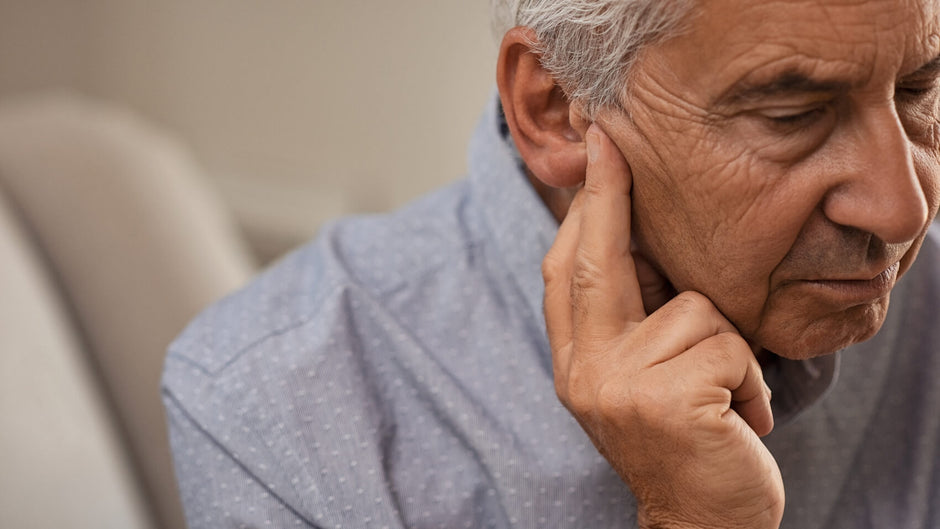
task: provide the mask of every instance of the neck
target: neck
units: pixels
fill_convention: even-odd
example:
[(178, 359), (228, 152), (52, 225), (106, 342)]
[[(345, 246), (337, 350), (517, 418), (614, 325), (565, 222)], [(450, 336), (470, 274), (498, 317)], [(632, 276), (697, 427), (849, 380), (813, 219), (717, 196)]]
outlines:
[(537, 178), (526, 168), (526, 174), (529, 181), (545, 205), (560, 224), (567, 214), (568, 209), (576, 193), (580, 188), (580, 186), (569, 188), (557, 188), (546, 185)]

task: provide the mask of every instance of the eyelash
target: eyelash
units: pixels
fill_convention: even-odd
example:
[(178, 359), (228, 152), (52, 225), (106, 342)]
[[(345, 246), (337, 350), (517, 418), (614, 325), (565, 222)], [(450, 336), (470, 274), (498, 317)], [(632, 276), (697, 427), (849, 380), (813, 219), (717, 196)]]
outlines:
[(895, 90), (895, 97), (910, 99), (916, 99), (933, 93), (937, 88), (936, 84), (927, 84), (919, 86), (903, 85), (898, 85)]
[[(786, 134), (804, 129), (815, 124), (826, 115), (828, 107), (824, 103), (792, 114), (775, 115), (766, 115), (762, 116), (766, 123), (777, 132)], [(913, 82), (910, 84), (898, 85), (895, 90), (895, 98), (907, 104), (915, 104), (933, 94), (940, 88), (936, 82), (929, 82), (921, 83)]]
[(826, 110), (825, 106), (819, 106), (810, 108), (798, 113), (775, 116), (764, 116), (773, 127), (787, 131), (801, 128), (805, 126), (810, 125), (825, 114)]

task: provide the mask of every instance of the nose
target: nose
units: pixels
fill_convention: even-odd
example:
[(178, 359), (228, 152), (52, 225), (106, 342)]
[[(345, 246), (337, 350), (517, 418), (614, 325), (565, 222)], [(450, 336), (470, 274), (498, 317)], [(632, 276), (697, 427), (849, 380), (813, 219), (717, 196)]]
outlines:
[(866, 119), (843, 137), (846, 149), (839, 149), (844, 155), (837, 162), (838, 180), (824, 198), (823, 211), (830, 220), (839, 224), (856, 228), (872, 234), (887, 243), (903, 243), (916, 239), (927, 223), (928, 207), (925, 193), (914, 167), (910, 141), (894, 108), (890, 107), (870, 112)]

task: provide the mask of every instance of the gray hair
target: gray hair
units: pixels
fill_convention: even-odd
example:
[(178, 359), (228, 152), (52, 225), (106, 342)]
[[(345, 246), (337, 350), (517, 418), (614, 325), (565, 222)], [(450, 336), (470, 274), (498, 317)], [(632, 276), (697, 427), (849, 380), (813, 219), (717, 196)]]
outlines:
[(682, 29), (681, 25), (690, 11), (692, 0), (491, 0), (494, 31), (500, 39), (511, 27), (524, 26), (534, 31), (537, 41), (530, 44), (541, 57), (542, 66), (553, 75), (570, 100), (579, 102), (592, 118), (600, 108), (620, 106), (627, 84), (631, 68), (639, 53), (648, 46), (676, 36)]

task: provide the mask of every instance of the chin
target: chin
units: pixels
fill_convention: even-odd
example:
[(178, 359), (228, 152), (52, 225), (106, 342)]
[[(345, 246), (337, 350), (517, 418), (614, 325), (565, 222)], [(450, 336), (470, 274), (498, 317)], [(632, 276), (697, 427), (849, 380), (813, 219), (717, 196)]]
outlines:
[(795, 360), (807, 359), (834, 353), (851, 345), (865, 341), (876, 335), (883, 325), (887, 311), (887, 299), (882, 303), (856, 306), (839, 313), (826, 315), (811, 319), (805, 317), (788, 321), (780, 326), (764, 325), (755, 335), (754, 342), (760, 344), (765, 349), (779, 356)]

